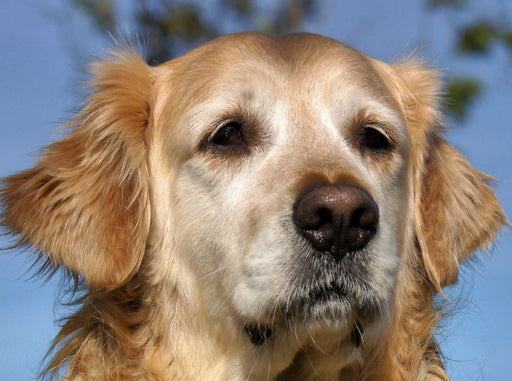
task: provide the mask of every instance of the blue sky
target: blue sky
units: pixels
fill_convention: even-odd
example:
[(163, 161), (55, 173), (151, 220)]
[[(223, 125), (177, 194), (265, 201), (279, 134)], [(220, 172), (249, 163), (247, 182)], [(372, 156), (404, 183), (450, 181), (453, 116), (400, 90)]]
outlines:
[[(477, 59), (465, 60), (453, 54), (449, 48), (454, 36), (453, 15), (434, 15), (422, 12), (422, 1), (404, 0), (385, 2), (376, 0), (362, 1), (343, 1), (325, 0), (316, 18), (307, 27), (308, 31), (324, 34), (347, 43), (385, 62), (417, 50), (447, 74), (474, 74), (485, 81), (485, 95), (475, 105), (465, 126), (450, 131), (449, 138), (469, 159), (475, 167), (500, 179), (497, 190), (507, 214), (512, 217), (512, 57), (503, 50), (493, 49), (490, 60)], [(85, 21), (65, 13), (56, 14), (50, 11), (62, 1), (3, 0), (0, 15), (0, 178), (33, 164), (41, 147), (52, 141), (57, 127), (69, 117), (80, 103), (80, 86), (82, 65), (91, 54), (102, 53), (101, 47), (106, 46)], [(454, 380), (509, 380), (512, 373), (512, 260), (510, 254), (512, 247), (512, 233), (506, 232), (500, 238), (492, 254), (479, 255), (480, 260), (465, 270), (461, 279), (462, 285), (448, 292), (460, 309), (445, 325), (440, 337), (448, 362), (448, 367)], [(44, 282), (30, 279), (26, 272), (31, 263), (29, 252), (0, 254), (0, 379), (18, 381), (33, 379), (50, 341), (57, 332), (55, 321), (61, 311), (54, 303), (57, 281)], [(487, 14), (494, 8), (512, 15), (512, 6), (505, 6), (505, 2), (485, 0), (473, 5), (475, 13)], [(6, 241), (0, 237), (0, 246), (6, 246)]]

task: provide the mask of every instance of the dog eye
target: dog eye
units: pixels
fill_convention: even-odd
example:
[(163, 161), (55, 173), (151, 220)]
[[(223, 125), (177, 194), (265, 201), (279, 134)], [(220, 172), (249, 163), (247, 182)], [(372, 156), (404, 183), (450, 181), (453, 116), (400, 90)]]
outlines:
[(219, 146), (229, 146), (240, 145), (244, 140), (241, 123), (235, 121), (231, 121), (219, 129), (214, 135), (211, 140), (212, 143)]
[(365, 127), (360, 135), (360, 142), (361, 148), (377, 152), (386, 152), (391, 150), (393, 145), (389, 139), (381, 132), (375, 128), (371, 127)]

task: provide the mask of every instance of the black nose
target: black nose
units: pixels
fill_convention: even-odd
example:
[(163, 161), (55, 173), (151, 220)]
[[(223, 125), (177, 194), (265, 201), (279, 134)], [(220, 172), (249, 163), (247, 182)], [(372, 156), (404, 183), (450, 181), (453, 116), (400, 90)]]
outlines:
[(298, 197), (294, 205), (293, 216), (293, 221), (301, 235), (308, 240), (315, 249), (329, 252), (333, 255), (341, 255), (349, 251), (355, 251), (365, 247), (377, 231), (379, 216), (378, 206), (368, 192), (356, 186), (333, 184), (321, 184), (309, 190)]

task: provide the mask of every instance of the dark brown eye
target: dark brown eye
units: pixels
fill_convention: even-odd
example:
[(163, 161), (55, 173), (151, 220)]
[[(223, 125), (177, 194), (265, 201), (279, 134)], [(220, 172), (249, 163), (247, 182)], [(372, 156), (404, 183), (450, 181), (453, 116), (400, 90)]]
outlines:
[(241, 123), (235, 121), (231, 121), (219, 129), (212, 138), (211, 142), (216, 145), (221, 146), (230, 146), (239, 145), (243, 143), (244, 139), (242, 131), (242, 127)]
[(384, 152), (388, 151), (392, 149), (392, 144), (390, 141), (383, 133), (372, 127), (365, 127), (362, 132), (360, 136), (360, 142), (361, 148), (368, 150), (379, 152)]

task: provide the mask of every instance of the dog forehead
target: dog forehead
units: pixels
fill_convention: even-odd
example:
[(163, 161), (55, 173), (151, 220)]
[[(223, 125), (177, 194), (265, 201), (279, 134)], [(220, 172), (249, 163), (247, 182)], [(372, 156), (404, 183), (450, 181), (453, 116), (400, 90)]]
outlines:
[(360, 108), (370, 107), (387, 111), (396, 111), (396, 105), (381, 77), (383, 73), (372, 59), (354, 49), (335, 40), (314, 34), (297, 34), (278, 36), (271, 36), (255, 33), (241, 33), (218, 38), (160, 67), (163, 88), (169, 89), (163, 103), (167, 120), (182, 120), (186, 131), (197, 138), (202, 134), (204, 127), (228, 115), (236, 114), (238, 110), (243, 109), (254, 115), (265, 115), (280, 112), (286, 114), (286, 119), (292, 122), (293, 117), (299, 121), (315, 123), (326, 118), (319, 113), (333, 112), (342, 118), (353, 118)]
[(216, 55), (223, 58), (239, 59), (245, 61), (250, 58), (259, 62), (258, 58), (275, 63), (290, 64), (297, 69), (301, 68), (301, 64), (314, 65), (317, 60), (321, 62), (327, 60), (331, 57), (338, 57), (348, 61), (355, 60), (364, 60), (364, 55), (352, 48), (336, 40), (322, 36), (308, 33), (288, 34), (276, 36), (250, 32), (227, 35), (213, 40), (196, 49), (192, 53), (209, 56)]
[(352, 48), (336, 40), (321, 36), (307, 33), (276, 36), (272, 36), (256, 33), (240, 33), (217, 38), (193, 50), (181, 57), (168, 63), (175, 81), (180, 83), (181, 88), (200, 88), (202, 92), (226, 83), (245, 85), (254, 82), (262, 82), (279, 86), (290, 85), (302, 87), (321, 86), (334, 81), (343, 86), (343, 82), (356, 83), (362, 87), (371, 87), (373, 92), (380, 92), (383, 87), (378, 71), (367, 56)]

